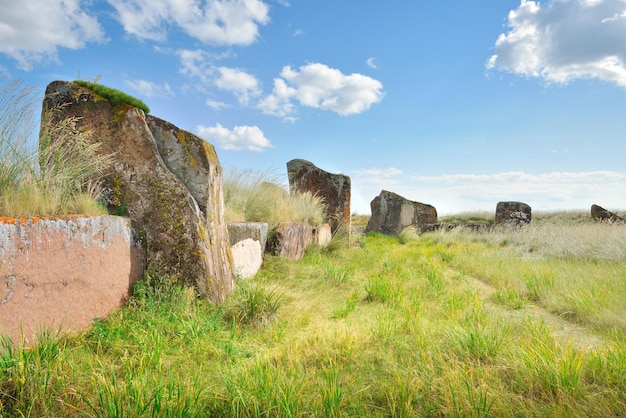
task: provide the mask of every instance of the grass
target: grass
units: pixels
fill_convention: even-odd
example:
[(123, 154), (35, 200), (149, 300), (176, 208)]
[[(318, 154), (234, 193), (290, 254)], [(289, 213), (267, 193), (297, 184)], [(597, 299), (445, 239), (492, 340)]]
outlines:
[(321, 199), (308, 193), (290, 195), (280, 184), (279, 177), (268, 172), (256, 172), (248, 170), (227, 169), (224, 174), (223, 181), (224, 198), (226, 209), (226, 220), (235, 222), (239, 221), (260, 222), (268, 223), (268, 227), (271, 231), (279, 221), (288, 220), (300, 222), (315, 226), (322, 224), (326, 221), (326, 209)]
[(0, 104), (0, 215), (17, 217), (26, 216), (59, 215), (74, 213), (87, 214), (106, 214), (106, 209), (97, 201), (100, 191), (99, 178), (106, 168), (112, 164), (113, 156), (100, 153), (98, 143), (91, 142), (90, 135), (86, 132), (74, 129), (76, 120), (72, 117), (53, 124), (53, 113), (60, 110), (53, 109), (43, 114), (41, 121), (41, 134), (38, 147), (32, 146), (31, 139), (34, 128), (32, 123), (34, 111), (32, 91), (16, 82), (11, 82), (3, 87)]
[(143, 110), (147, 115), (150, 111), (149, 107), (142, 101), (119, 90), (102, 85), (98, 83), (81, 80), (75, 80), (74, 83), (83, 87), (90, 89), (100, 96), (108, 100), (113, 106), (121, 104), (127, 104)]
[[(312, 250), (296, 263), (268, 255), (261, 272), (230, 295), (222, 307), (197, 299), (192, 291), (177, 286), (175, 278), (148, 276), (138, 284), (128, 304), (106, 319), (97, 320), (88, 332), (64, 337), (50, 333), (30, 348), (4, 343), (0, 360), (0, 415), (18, 416), (510, 416), (512, 410), (518, 416), (620, 416), (626, 414), (626, 340), (623, 261), (552, 255), (529, 249), (522, 237), (491, 238), (483, 233), (452, 232), (423, 234), (419, 239), (401, 244), (398, 238), (372, 234), (360, 237), (358, 246), (344, 246), (331, 253)], [(578, 335), (565, 333), (560, 324), (578, 324), (599, 337), (602, 343), (581, 346)], [(491, 284), (502, 300), (514, 301), (506, 294), (514, 292), (526, 303), (521, 307), (485, 296), (474, 282), (477, 277)], [(560, 314), (548, 322), (533, 315), (537, 308)]]

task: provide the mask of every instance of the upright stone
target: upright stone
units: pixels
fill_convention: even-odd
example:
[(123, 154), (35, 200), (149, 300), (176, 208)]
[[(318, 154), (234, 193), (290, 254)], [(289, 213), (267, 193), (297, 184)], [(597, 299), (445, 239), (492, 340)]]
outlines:
[(412, 201), (392, 192), (382, 190), (379, 196), (373, 199), (370, 204), (372, 214), (368, 222), (365, 232), (377, 232), (382, 234), (398, 236), (403, 229), (409, 226), (414, 226), (420, 231), (430, 230), (437, 221), (437, 213), (436, 208), (430, 205)]
[(324, 171), (308, 161), (300, 159), (295, 159), (287, 162), (288, 177), (290, 189), (290, 193), (303, 193), (308, 192), (322, 198), (327, 208), (327, 212), (332, 232), (337, 232), (340, 228), (344, 228), (349, 233), (350, 229), (351, 215), (350, 198), (351, 200), (351, 181), (348, 176), (340, 174), (334, 174)]
[(55, 120), (76, 117), (76, 128), (92, 132), (92, 137), (102, 144), (102, 153), (115, 153), (116, 162), (104, 180), (104, 196), (111, 213), (128, 215), (134, 222), (137, 235), (146, 241), (148, 263), (159, 273), (177, 275), (181, 281), (193, 284), (201, 296), (220, 303), (234, 286), (233, 261), (223, 214), (222, 181), (221, 167), (213, 148), (197, 137), (157, 118), (148, 117), (138, 108), (125, 104), (114, 105), (91, 90), (69, 82), (55, 81), (47, 87), (43, 109), (54, 112)]
[(272, 254), (292, 260), (298, 260), (303, 257), (306, 249), (313, 241), (313, 228), (307, 224), (296, 222), (282, 221), (273, 229), (268, 239), (268, 249)]
[(516, 227), (517, 226), (523, 226), (531, 223), (531, 207), (525, 203), (513, 201), (508, 201), (506, 202), (500, 202), (497, 204), (495, 218), (495, 225), (510, 226)]
[(626, 223), (626, 219), (597, 205), (593, 204), (591, 207), (591, 215), (592, 219), (598, 221), (602, 221), (610, 223), (622, 224)]

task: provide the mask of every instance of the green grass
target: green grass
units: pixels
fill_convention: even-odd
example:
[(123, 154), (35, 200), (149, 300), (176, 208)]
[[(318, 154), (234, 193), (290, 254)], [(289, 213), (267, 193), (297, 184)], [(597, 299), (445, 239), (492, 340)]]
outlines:
[(83, 80), (75, 80), (74, 83), (83, 87), (90, 89), (100, 96), (108, 100), (112, 105), (127, 104), (138, 108), (144, 111), (147, 115), (150, 111), (149, 107), (142, 101), (119, 90), (96, 83)]
[[(511, 416), (621, 416), (626, 414), (626, 329), (621, 322), (624, 317), (624, 262), (584, 258), (558, 257), (529, 251), (520, 239), (509, 236), (507, 243), (481, 235), (436, 232), (402, 244), (398, 238), (372, 234), (359, 238), (359, 245), (344, 246), (331, 253), (312, 250), (296, 263), (268, 255), (261, 271), (230, 295), (221, 307), (196, 298), (192, 290), (179, 287), (174, 278), (148, 276), (138, 284), (129, 303), (106, 319), (97, 320), (88, 332), (65, 337), (50, 334), (28, 349), (4, 344), (0, 358), (0, 414), (8, 416), (242, 416)], [(581, 344), (580, 335), (563, 332), (561, 324), (579, 324), (604, 342), (590, 346)], [(478, 277), (494, 286), (492, 296), (485, 296), (474, 280)], [(557, 313), (552, 320), (541, 320), (534, 313), (537, 308)], [(521, 305), (510, 295), (513, 291), (525, 303)]]

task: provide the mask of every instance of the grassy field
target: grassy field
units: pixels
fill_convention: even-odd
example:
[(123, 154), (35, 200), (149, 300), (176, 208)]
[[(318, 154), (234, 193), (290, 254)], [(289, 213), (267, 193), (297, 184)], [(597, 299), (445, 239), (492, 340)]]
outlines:
[(520, 231), (469, 232), (462, 230), (429, 233), (403, 240), (379, 235), (360, 236), (329, 249), (311, 248), (304, 259), (294, 262), (269, 256), (255, 279), (243, 282), (222, 307), (197, 299), (191, 290), (178, 287), (167, 278), (147, 275), (127, 305), (105, 320), (97, 320), (89, 332), (65, 337), (43, 332), (38, 343), (27, 349), (16, 347), (5, 341), (0, 359), (0, 410), (4, 416), (92, 416), (97, 417), (182, 416), (564, 416), (626, 416), (626, 265), (624, 257), (626, 228), (567, 221), (551, 226), (543, 222)]

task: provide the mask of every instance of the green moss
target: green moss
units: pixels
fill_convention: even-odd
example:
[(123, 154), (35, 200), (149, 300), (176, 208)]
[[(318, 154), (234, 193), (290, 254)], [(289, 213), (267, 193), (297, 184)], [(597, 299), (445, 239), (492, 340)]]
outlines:
[(107, 99), (113, 105), (126, 104), (137, 107), (147, 113), (151, 112), (148, 106), (140, 100), (116, 89), (108, 87), (103, 85), (82, 80), (75, 80), (74, 83), (83, 87), (90, 89), (100, 96)]

